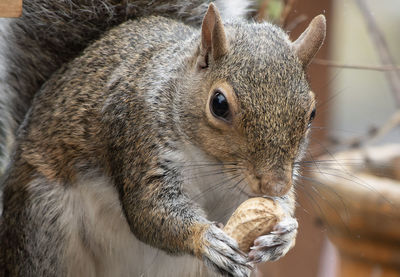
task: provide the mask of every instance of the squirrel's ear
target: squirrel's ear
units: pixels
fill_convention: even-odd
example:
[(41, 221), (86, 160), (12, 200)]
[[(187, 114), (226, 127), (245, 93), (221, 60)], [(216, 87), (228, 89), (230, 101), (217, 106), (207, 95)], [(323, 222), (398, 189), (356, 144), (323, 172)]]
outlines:
[(304, 68), (309, 64), (322, 45), (325, 38), (326, 32), (326, 20), (324, 15), (317, 15), (311, 22), (308, 27), (300, 36), (297, 40), (292, 43), (293, 48), (298, 57), (302, 63)]
[(208, 8), (207, 12), (203, 19), (201, 30), (201, 41), (200, 54), (197, 61), (198, 65), (203, 68), (207, 66), (208, 58), (212, 57), (215, 60), (226, 54), (228, 50), (228, 44), (220, 14), (218, 10), (215, 5), (211, 3)]

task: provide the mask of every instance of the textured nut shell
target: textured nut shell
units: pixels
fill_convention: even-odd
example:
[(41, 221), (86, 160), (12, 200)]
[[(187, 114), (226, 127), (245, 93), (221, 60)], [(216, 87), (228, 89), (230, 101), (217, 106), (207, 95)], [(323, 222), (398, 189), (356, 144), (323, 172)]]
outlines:
[(278, 206), (272, 199), (257, 197), (259, 198), (251, 198), (244, 202), (237, 208), (228, 221), (224, 229), (226, 233), (237, 241), (241, 250), (248, 253), (255, 239), (260, 236), (267, 234), (272, 231), (273, 227), (284, 217), (284, 213), (280, 206)]

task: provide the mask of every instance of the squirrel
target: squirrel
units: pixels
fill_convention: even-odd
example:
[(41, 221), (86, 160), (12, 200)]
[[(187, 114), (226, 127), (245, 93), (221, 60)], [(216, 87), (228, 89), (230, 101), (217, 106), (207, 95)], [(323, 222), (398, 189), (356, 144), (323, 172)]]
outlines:
[[(3, 33), (9, 40), (1, 47), (5, 67), (2, 73), (1, 106), (9, 108), (3, 112), (1, 122), (7, 133), (2, 144), (8, 166), (2, 177), (3, 207), (0, 222), (0, 276), (215, 276), (249, 276), (257, 263), (276, 260), (286, 254), (294, 246), (298, 224), (294, 216), (294, 173), (306, 146), (311, 123), (315, 115), (315, 97), (306, 78), (306, 68), (325, 40), (326, 25), (324, 15), (316, 16), (301, 36), (292, 43), (282, 29), (269, 23), (250, 22), (242, 18), (251, 3), (246, 1), (218, 1), (210, 4), (205, 0), (137, 1), (68, 1), (31, 0), (24, 2), (23, 18), (3, 22)], [(249, 254), (239, 251), (237, 242), (224, 233), (220, 226), (241, 201), (254, 196), (272, 196), (285, 210), (286, 218), (277, 224), (272, 233), (257, 238)]]

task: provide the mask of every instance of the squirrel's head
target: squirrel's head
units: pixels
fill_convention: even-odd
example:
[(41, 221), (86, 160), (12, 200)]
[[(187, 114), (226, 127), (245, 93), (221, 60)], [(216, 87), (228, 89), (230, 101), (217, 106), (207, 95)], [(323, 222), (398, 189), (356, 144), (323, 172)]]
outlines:
[(186, 88), (192, 91), (184, 101), (188, 102), (185, 107), (193, 107), (185, 111), (188, 115), (183, 117), (200, 119), (195, 122), (187, 122), (185, 131), (190, 138), (205, 151), (229, 167), (234, 167), (241, 172), (252, 192), (259, 195), (279, 196), (287, 193), (292, 186), (295, 165), (299, 160), (307, 139), (311, 122), (315, 115), (315, 100), (306, 78), (305, 69), (321, 46), (325, 36), (325, 18), (321, 15), (314, 18), (307, 29), (295, 42), (291, 42), (286, 33), (279, 28), (267, 23), (255, 23), (235, 22), (224, 25), (215, 6), (211, 4), (203, 20), (201, 32), (201, 41), (193, 63), (191, 87)]

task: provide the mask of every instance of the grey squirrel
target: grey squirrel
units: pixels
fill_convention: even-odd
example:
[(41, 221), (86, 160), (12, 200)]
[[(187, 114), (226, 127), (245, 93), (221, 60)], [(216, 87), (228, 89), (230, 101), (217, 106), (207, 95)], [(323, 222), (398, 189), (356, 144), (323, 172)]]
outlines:
[[(322, 44), (325, 36), (325, 17), (317, 15), (306, 30), (295, 42), (291, 42), (285, 32), (272, 24), (248, 22), (242, 19), (222, 19), (217, 7), (204, 1), (133, 1), (61, 1), (33, 0), (24, 2), (24, 16), (6, 25), (8, 43), (2, 47), (3, 56), (7, 61), (3, 76), (2, 107), (9, 106), (2, 114), (2, 123), (8, 134), (4, 150), (11, 158), (3, 179), (3, 209), (0, 232), (0, 276), (209, 276), (215, 274), (231, 276), (248, 276), (256, 263), (280, 258), (294, 245), (297, 227), (294, 211), (293, 173), (306, 145), (309, 126), (315, 114), (315, 100), (307, 82), (305, 69)], [(275, 227), (275, 232), (256, 239), (254, 249), (247, 255), (239, 250), (236, 242), (225, 234), (218, 226), (242, 200), (257, 195), (274, 197), (286, 211), (287, 217)], [(224, 15), (229, 13), (229, 1), (215, 1)], [(244, 1), (237, 14), (243, 14), (249, 3)]]

